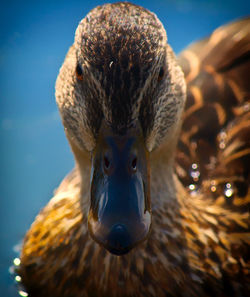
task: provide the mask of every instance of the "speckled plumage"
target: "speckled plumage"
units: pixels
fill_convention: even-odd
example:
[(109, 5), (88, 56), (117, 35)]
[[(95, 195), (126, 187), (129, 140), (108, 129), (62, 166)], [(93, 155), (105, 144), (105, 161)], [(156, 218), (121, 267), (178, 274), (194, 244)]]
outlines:
[[(56, 87), (56, 97), (68, 138), (77, 163), (76, 168), (62, 183), (49, 203), (39, 214), (25, 237), (21, 258), (20, 275), (30, 296), (77, 297), (92, 296), (247, 296), (249, 292), (249, 178), (249, 116), (249, 84), (244, 83), (249, 67), (249, 19), (218, 29), (210, 38), (192, 46), (179, 57), (187, 83), (187, 100), (183, 126), (174, 164), (174, 156), (185, 98), (186, 88), (182, 73), (168, 44), (164, 29), (155, 15), (140, 7), (127, 3), (118, 3), (97, 7), (81, 22), (76, 32), (75, 42), (71, 48), (60, 71)], [(122, 134), (138, 120), (141, 124), (147, 147), (150, 152), (151, 177), (152, 228), (149, 238), (129, 253), (119, 257), (112, 255), (90, 238), (87, 228), (87, 215), (89, 206), (90, 152), (94, 149), (101, 121), (106, 121), (116, 133)], [(233, 187), (233, 195), (226, 199), (224, 186), (228, 183)], [(199, 164), (199, 175), (188, 175), (192, 164)], [(224, 48), (215, 58), (209, 56), (217, 45)], [(209, 109), (213, 116), (212, 125), (204, 126)], [(216, 83), (223, 85), (219, 90), (211, 90)], [(195, 192), (188, 189), (189, 183), (194, 186)], [(212, 79), (202, 79), (210, 75)], [(225, 138), (220, 139), (222, 131)]]
[[(112, 126), (115, 132), (122, 134), (139, 119), (141, 123), (149, 150), (152, 150), (165, 134), (167, 129), (172, 128), (180, 115), (185, 101), (185, 86), (183, 74), (176, 62), (172, 50), (166, 43), (167, 39), (163, 26), (154, 14), (138, 6), (121, 3), (117, 5), (108, 5), (97, 7), (81, 21), (76, 31), (75, 41), (68, 54), (57, 80), (56, 95), (59, 108), (66, 128), (72, 131), (71, 136), (77, 138), (77, 144), (90, 151), (93, 150), (100, 125), (103, 119)], [(78, 63), (82, 70), (82, 84), (78, 82), (74, 72)], [(164, 72), (164, 79), (159, 83), (159, 74), (161, 67)], [(69, 75), (72, 80), (69, 88)], [(166, 113), (172, 116), (165, 117)]]

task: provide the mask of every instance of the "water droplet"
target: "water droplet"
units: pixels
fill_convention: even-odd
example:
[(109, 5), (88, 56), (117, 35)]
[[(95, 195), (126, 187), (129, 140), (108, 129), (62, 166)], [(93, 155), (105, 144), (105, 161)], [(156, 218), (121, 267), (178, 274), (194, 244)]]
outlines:
[(194, 181), (198, 181), (200, 174), (200, 172), (198, 171), (194, 171), (190, 173), (192, 174), (191, 175), (194, 180)]
[(198, 165), (195, 163), (193, 163), (191, 167), (193, 168), (191, 169), (195, 169), (194, 170), (198, 168)]
[(222, 139), (226, 139), (227, 137), (227, 133), (224, 131), (223, 130), (220, 134), (220, 138)]
[(28, 293), (22, 290), (18, 290), (20, 291), (18, 292), (20, 296), (25, 297), (29, 296), (28, 295)]
[(193, 191), (194, 191), (196, 187), (195, 186), (194, 184), (190, 184), (189, 187), (190, 190)]
[(234, 191), (231, 184), (229, 183), (228, 182), (225, 186), (224, 193), (227, 198), (231, 197), (233, 195)]
[(244, 111), (249, 111), (250, 109), (250, 103), (246, 103), (245, 105), (244, 103)]
[(224, 149), (226, 145), (225, 146), (225, 142), (221, 142), (220, 141), (219, 148), (223, 150)]
[(114, 62), (112, 60), (109, 64), (109, 68), (111, 68)]
[(211, 187), (210, 188), (212, 192), (216, 192), (217, 188), (216, 185), (217, 185), (215, 180), (212, 180), (211, 183)]
[(13, 265), (9, 267), (9, 272), (12, 276), (15, 272), (15, 267)]
[(17, 244), (13, 247), (13, 251), (17, 254), (20, 254), (22, 247), (22, 242)]
[(211, 190), (212, 192), (216, 192), (217, 188), (215, 186), (211, 186)]
[(21, 276), (17, 275), (15, 277), (15, 281), (18, 282), (22, 281), (21, 280)]
[(198, 168), (198, 165), (195, 163), (194, 162), (191, 166), (190, 174), (194, 182), (198, 182), (200, 177), (200, 172)]
[(226, 142), (227, 134), (225, 131), (221, 131), (218, 137), (219, 143), (219, 148), (223, 150), (226, 146)]
[(193, 184), (190, 184), (189, 186), (190, 194), (193, 196), (195, 196), (197, 193), (198, 188), (197, 185)]
[(15, 266), (19, 266), (21, 262), (19, 258), (15, 258), (13, 261), (13, 262)]

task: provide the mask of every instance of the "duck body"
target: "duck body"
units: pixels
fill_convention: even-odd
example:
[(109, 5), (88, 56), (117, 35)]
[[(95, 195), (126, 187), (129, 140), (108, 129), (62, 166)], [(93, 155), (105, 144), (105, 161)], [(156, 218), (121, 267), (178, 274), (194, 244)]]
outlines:
[[(178, 57), (187, 83), (187, 98), (185, 110), (182, 116), (186, 94), (184, 79), (170, 47), (165, 48), (166, 38), (160, 28), (156, 35), (146, 27), (162, 28), (155, 16), (142, 8), (129, 3), (117, 3), (97, 7), (82, 21), (77, 29), (75, 43), (70, 49), (58, 77), (56, 89), (57, 100), (68, 139), (76, 160), (76, 167), (63, 181), (48, 204), (38, 215), (25, 237), (21, 257), (21, 264), (18, 272), (29, 295), (38, 297), (131, 296), (248, 296), (250, 291), (249, 233), (249, 204), (250, 200), (249, 181), (250, 89), (245, 77), (249, 74), (250, 21), (246, 19), (218, 29), (207, 39), (191, 46)], [(145, 169), (150, 178), (150, 206), (148, 210), (151, 216), (150, 230), (145, 238), (118, 256), (103, 243), (98, 241), (99, 232), (89, 231), (93, 223), (92, 218), (93, 186), (90, 182), (93, 178), (93, 160), (97, 154), (96, 149), (100, 142), (98, 137), (105, 128), (103, 122), (110, 124), (115, 135), (127, 136), (128, 127), (137, 125), (138, 118), (149, 156), (150, 169)], [(118, 40), (120, 29), (124, 36), (132, 32), (139, 34), (130, 24), (132, 19), (150, 37), (148, 43), (146, 36), (143, 52), (132, 47), (134, 41)], [(97, 41), (111, 29), (108, 25), (89, 36), (84, 36), (91, 24), (97, 28), (103, 19), (105, 24), (115, 22), (116, 46), (110, 41), (100, 45)], [(80, 55), (79, 35), (85, 40), (84, 56)], [(122, 60), (131, 45), (132, 53), (127, 64)], [(159, 100), (151, 106), (152, 90)], [(135, 83), (129, 75), (138, 76), (142, 79)], [(208, 113), (214, 118), (211, 124), (206, 123)], [(89, 53), (88, 49), (100, 53), (99, 58)], [(183, 124), (177, 148), (178, 135), (182, 118)], [(81, 92), (86, 96), (85, 101), (79, 101)], [(217, 54), (213, 59), (208, 57), (214, 50)], [(165, 103), (162, 91), (169, 93)], [(134, 93), (141, 101), (132, 101)], [(124, 97), (117, 90), (117, 84), (122, 90)], [(125, 64), (125, 72), (117, 66)], [(86, 77), (85, 69), (93, 69)], [(111, 54), (113, 59), (101, 60)], [(85, 68), (78, 69), (79, 60)], [(155, 56), (146, 54), (155, 50)], [(161, 65), (156, 63), (165, 63), (164, 72)], [(153, 73), (152, 78), (147, 76), (148, 72)], [(99, 79), (89, 80), (93, 75)], [(156, 23), (150, 24), (150, 17)], [(143, 63), (145, 68), (137, 69)], [(96, 97), (105, 99), (98, 102)]]

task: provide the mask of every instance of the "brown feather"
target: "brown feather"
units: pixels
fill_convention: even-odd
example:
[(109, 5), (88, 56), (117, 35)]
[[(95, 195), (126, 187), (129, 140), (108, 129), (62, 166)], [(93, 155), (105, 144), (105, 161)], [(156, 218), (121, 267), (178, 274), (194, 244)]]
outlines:
[[(249, 202), (250, 198), (249, 183), (249, 137), (250, 133), (249, 116), (249, 31), (250, 19), (245, 19), (219, 28), (208, 38), (190, 47), (180, 55), (179, 60), (187, 80), (187, 97), (186, 110), (183, 116), (183, 125), (176, 155), (176, 172), (178, 177), (168, 170), (169, 158), (173, 158), (168, 141), (151, 153), (151, 192), (153, 224), (149, 239), (132, 250), (129, 254), (119, 257), (112, 255), (90, 238), (87, 229), (87, 214), (89, 203), (90, 156), (83, 152), (80, 145), (76, 145), (66, 132), (77, 161), (77, 168), (65, 178), (48, 204), (37, 217), (25, 237), (21, 257), (21, 264), (18, 270), (29, 296), (42, 297), (125, 296), (193, 296), (248, 296), (250, 291), (249, 230)], [(75, 63), (73, 46), (64, 63), (65, 69), (74, 72), (69, 66)], [(69, 101), (65, 103), (59, 93), (58, 97), (59, 105), (69, 104), (73, 109), (75, 103), (72, 94)], [(133, 10), (132, 4), (117, 4), (107, 5), (108, 9), (113, 7), (126, 6)], [(71, 93), (76, 83), (72, 73), (70, 88)], [(68, 93), (70, 92), (60, 80), (58, 86)], [(93, 139), (89, 143), (89, 148), (94, 143)], [(67, 73), (62, 71), (61, 76)]]

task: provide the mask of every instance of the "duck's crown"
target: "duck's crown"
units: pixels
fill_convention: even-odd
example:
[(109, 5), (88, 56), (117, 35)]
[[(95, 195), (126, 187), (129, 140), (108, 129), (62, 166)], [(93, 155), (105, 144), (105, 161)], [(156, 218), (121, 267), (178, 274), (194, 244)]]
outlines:
[[(182, 72), (176, 64), (172, 51), (168, 45), (166, 33), (161, 23), (155, 15), (144, 8), (125, 2), (97, 6), (81, 21), (76, 31), (74, 46), (75, 64), (70, 61), (75, 70), (74, 75), (78, 78), (74, 83), (75, 92), (69, 94), (74, 97), (74, 106), (78, 105), (78, 109), (70, 113), (70, 118), (66, 118), (69, 113), (61, 103), (63, 97), (57, 89), (57, 100), (66, 128), (75, 131), (76, 125), (72, 126), (72, 117), (82, 119), (82, 123), (78, 123), (85, 132), (84, 147), (91, 151), (95, 145), (95, 140), (103, 120), (118, 134), (124, 134), (131, 126), (140, 123), (149, 151), (154, 148), (170, 127), (176, 122), (179, 109), (183, 106), (185, 89)], [(72, 131), (76, 139), (78, 132)], [(70, 107), (72, 111), (72, 103)]]

